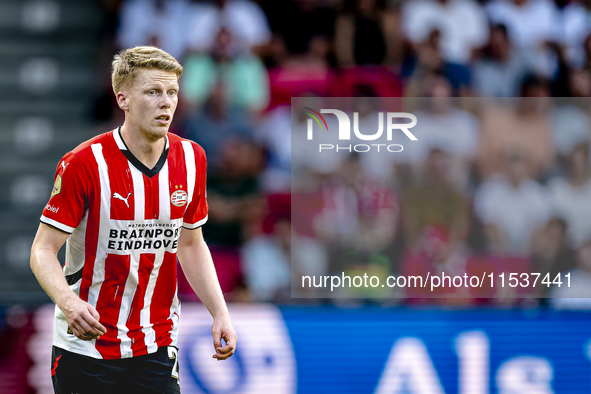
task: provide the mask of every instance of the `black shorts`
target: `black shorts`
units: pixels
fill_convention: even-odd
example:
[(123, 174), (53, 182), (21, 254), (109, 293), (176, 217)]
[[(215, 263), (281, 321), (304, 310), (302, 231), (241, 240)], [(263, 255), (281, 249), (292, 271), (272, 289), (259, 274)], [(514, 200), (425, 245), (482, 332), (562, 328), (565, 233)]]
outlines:
[(56, 394), (112, 394), (155, 393), (180, 394), (180, 387), (178, 377), (178, 353), (176, 347), (160, 347), (156, 353), (130, 358), (111, 360), (98, 359), (69, 352), (53, 345), (52, 356), (52, 368), (51, 373), (54, 390)]

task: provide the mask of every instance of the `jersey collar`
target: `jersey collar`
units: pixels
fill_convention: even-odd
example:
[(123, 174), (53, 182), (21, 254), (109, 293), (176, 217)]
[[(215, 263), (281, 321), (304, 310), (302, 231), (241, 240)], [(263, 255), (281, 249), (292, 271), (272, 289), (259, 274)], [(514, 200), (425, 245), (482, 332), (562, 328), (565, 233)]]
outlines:
[(161, 170), (165, 163), (167, 159), (169, 148), (169, 143), (168, 136), (165, 136), (165, 146), (163, 151), (158, 161), (154, 167), (150, 169), (146, 166), (138, 159), (131, 153), (121, 135), (121, 126), (119, 126), (113, 133), (114, 138), (118, 146), (121, 151), (133, 166), (135, 167), (141, 172), (150, 178), (154, 177)]

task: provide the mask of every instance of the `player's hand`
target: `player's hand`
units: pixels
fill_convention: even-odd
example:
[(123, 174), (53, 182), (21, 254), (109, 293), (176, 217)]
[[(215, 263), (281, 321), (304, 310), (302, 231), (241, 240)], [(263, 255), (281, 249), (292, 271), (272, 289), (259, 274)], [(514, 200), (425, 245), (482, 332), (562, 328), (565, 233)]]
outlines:
[(76, 296), (69, 299), (59, 308), (64, 312), (68, 325), (75, 336), (83, 340), (88, 340), (97, 339), (102, 335), (106, 333), (106, 328), (99, 322), (100, 316), (94, 307)]
[[(233, 355), (236, 347), (237, 337), (229, 316), (226, 316), (215, 318), (212, 327), (212, 332), (214, 348), (216, 352), (212, 357), (218, 361), (227, 359)], [(225, 339), (226, 345), (222, 347), (222, 339)]]

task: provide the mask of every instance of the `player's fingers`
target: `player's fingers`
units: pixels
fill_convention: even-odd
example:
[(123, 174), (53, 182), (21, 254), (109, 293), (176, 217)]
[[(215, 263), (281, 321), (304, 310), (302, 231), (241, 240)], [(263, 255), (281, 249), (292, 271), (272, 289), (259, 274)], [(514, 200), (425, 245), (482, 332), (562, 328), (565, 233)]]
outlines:
[(218, 353), (225, 354), (235, 349), (235, 341), (230, 342), (230, 339), (228, 339), (224, 338), (225, 342), (225, 346), (221, 347), (221, 346), (216, 348), (216, 350)]
[(235, 347), (228, 344), (226, 346), (222, 347), (221, 347), (216, 348), (216, 352), (217, 351), (220, 353), (224, 354), (234, 350), (235, 348)]
[(233, 348), (226, 353), (220, 353), (219, 349), (218, 352), (213, 356), (218, 360), (225, 360), (232, 356), (234, 354), (235, 350)]
[(84, 333), (80, 338), (86, 341), (90, 341), (98, 338), (97, 336), (93, 336), (88, 333)]
[(92, 339), (91, 338), (87, 336), (86, 332), (78, 323), (74, 323), (70, 325), (73, 334), (80, 339), (87, 341)]
[(213, 340), (214, 349), (216, 349), (220, 347), (222, 347), (222, 345), (221, 338), (222, 340), (221, 332), (217, 330), (212, 330), (212, 334)]
[(98, 322), (100, 319), (100, 315), (92, 305), (88, 304), (88, 309), (93, 318), (97, 320)]
[(84, 311), (75, 321), (81, 326), (85, 333), (87, 333), (93, 337), (102, 335), (106, 333), (106, 330), (104, 331), (97, 327), (102, 326), (99, 322), (94, 319), (88, 311)]
[[(92, 306), (88, 305), (90, 306), (89, 310), (89, 313), (84, 315), (83, 316), (86, 322), (96, 330), (95, 336), (96, 335), (101, 335), (106, 334), (106, 328), (97, 320), (95, 316), (93, 316), (92, 312), (90, 309)], [(98, 312), (95, 311), (95, 312), (98, 316)]]
[(80, 328), (85, 336), (90, 337), (99, 336), (103, 334), (95, 328), (87, 321), (83, 318), (78, 322), (77, 322), (80, 327)]
[(84, 335), (84, 334), (79, 327), (79, 326), (74, 323), (73, 323), (69, 325), (69, 326), (72, 332), (75, 336), (80, 338), (80, 337)]
[(231, 332), (224, 336), (227, 346), (231, 346), (233, 348), (237, 347), (236, 346), (237, 339), (237, 335), (233, 332)]
[(99, 331), (100, 333), (100, 335), (102, 335), (106, 334), (107, 330), (101, 323), (95, 320), (94, 324), (93, 322), (93, 327)]
[(216, 347), (216, 350), (221, 349), (223, 349), (222, 353), (226, 353), (230, 350), (234, 349), (236, 345), (237, 337), (235, 333), (231, 332), (230, 332), (223, 335), (223, 338), (225, 342), (225, 346)]
[(234, 354), (235, 350), (237, 337), (233, 332), (224, 336), (224, 339), (226, 343), (222, 348), (221, 346), (216, 348), (216, 355), (215, 355), (218, 360), (223, 360), (228, 358)]
[(72, 330), (73, 333), (79, 338), (86, 341), (89, 341), (100, 338), (100, 335), (94, 335), (89, 332), (83, 332), (83, 329), (81, 328), (76, 329), (78, 330)]

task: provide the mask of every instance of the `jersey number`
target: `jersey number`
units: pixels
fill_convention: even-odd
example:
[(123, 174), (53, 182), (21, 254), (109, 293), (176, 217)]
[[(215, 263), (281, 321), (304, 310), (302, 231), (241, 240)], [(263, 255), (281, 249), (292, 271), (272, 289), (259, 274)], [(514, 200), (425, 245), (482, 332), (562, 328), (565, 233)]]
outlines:
[(172, 370), (171, 376), (176, 379), (179, 380), (179, 374), (178, 357), (178, 353), (177, 349), (169, 345), (168, 349), (168, 353), (169, 359), (174, 359), (174, 364)]

